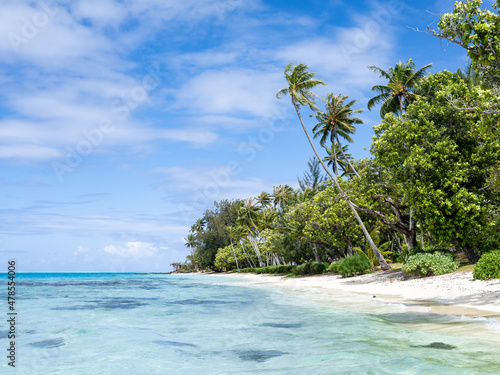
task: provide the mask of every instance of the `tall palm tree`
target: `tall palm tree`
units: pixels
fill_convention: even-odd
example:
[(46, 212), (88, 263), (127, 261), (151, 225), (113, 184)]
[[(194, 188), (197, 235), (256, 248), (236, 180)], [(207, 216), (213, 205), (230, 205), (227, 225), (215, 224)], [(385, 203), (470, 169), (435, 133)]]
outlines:
[(285, 67), (284, 74), (289, 87), (279, 90), (276, 95), (278, 99), (285, 95), (290, 95), (293, 104), (310, 145), (319, 161), (336, 186), (339, 193), (345, 200), (355, 216), (361, 228), (366, 239), (373, 251), (376, 255), (383, 270), (389, 270), (390, 267), (378, 250), (359, 215), (351, 202), (347, 196), (343, 191), (334, 175), (328, 169), (319, 155), (305, 126), (300, 112), (299, 105), (307, 106), (312, 110), (318, 109), (314, 102), (314, 93), (310, 90), (318, 85), (326, 85), (320, 80), (314, 79), (315, 74), (308, 71), (308, 66), (304, 64), (293, 65), (292, 62)]
[(393, 113), (402, 117), (403, 112), (409, 104), (416, 96), (412, 91), (418, 83), (425, 75), (427, 71), (433, 64), (428, 64), (415, 71), (415, 65), (411, 58), (405, 63), (399, 61), (394, 68), (390, 67), (387, 71), (375, 66), (367, 66), (370, 70), (389, 81), (386, 85), (376, 85), (372, 87), (372, 91), (380, 93), (368, 101), (368, 109), (372, 109), (376, 105), (382, 103), (380, 114), (382, 118), (388, 113)]
[[(353, 140), (350, 135), (355, 133), (356, 129), (355, 124), (364, 124), (360, 118), (354, 116), (362, 111), (361, 109), (353, 110), (352, 107), (356, 101), (356, 99), (346, 103), (347, 96), (340, 95), (336, 96), (332, 93), (328, 93), (325, 106), (326, 112), (317, 111), (313, 116), (317, 118), (318, 122), (313, 129), (314, 137), (320, 137), (320, 145), (326, 148), (326, 142), (329, 141), (333, 144), (339, 144), (338, 150), (343, 154), (344, 161), (348, 163), (351, 168), (359, 178), (359, 175), (343, 151), (339, 137), (352, 144)], [(334, 170), (336, 175), (338, 175), (336, 147), (333, 147), (334, 157)]]

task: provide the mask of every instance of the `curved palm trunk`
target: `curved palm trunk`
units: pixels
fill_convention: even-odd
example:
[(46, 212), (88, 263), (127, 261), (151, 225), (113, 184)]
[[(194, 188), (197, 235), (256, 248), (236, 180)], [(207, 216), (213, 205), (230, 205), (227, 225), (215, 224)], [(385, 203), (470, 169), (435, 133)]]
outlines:
[(264, 263), (262, 259), (261, 254), (255, 239), (252, 235), (250, 230), (247, 225), (247, 229), (249, 233), (249, 240), (257, 256), (259, 262), (259, 266), (262, 267), (264, 267)]
[(253, 268), (256, 268), (256, 266), (255, 264), (247, 252), (244, 246), (244, 241), (243, 241), (239, 243), (241, 244), (241, 246), (246, 257), (248, 262), (249, 266)]
[[(336, 139), (339, 145), (340, 150), (344, 158), (347, 162), (352, 171), (355, 173), (358, 178), (360, 178), (359, 174), (358, 173), (351, 163), (349, 159), (346, 156), (343, 150), (340, 142), (337, 135), (336, 134)], [(338, 173), (337, 174), (338, 176)]]
[(332, 179), (338, 191), (341, 196), (347, 203), (349, 207), (353, 213), (357, 221), (361, 228), (363, 233), (373, 252), (377, 258), (382, 269), (383, 270), (390, 270), (391, 268), (387, 263), (373, 241), (364, 224), (358, 213), (349, 199), (340, 186), (337, 180), (328, 169), (325, 165), (321, 158), (320, 158), (314, 145), (303, 122), (299, 109), (294, 96), (292, 94), (292, 102), (294, 106), (304, 131), (313, 150), (317, 158), (320, 162), (324, 169), (327, 173)]
[(235, 260), (237, 266), (238, 272), (241, 272), (239, 268), (238, 262), (236, 256), (235, 251), (233, 246), (233, 242), (231, 238), (230, 239), (231, 245), (233, 252), (233, 253)]

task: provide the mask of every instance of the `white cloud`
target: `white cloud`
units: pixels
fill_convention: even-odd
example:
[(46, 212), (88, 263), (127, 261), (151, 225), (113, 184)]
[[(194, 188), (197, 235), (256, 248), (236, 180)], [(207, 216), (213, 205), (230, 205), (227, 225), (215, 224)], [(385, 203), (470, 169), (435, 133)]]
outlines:
[(189, 106), (190, 110), (205, 114), (230, 114), (249, 115), (266, 118), (275, 115), (278, 107), (275, 95), (283, 84), (282, 73), (277, 71), (273, 72), (267, 71), (245, 69), (219, 70), (208, 70), (191, 79), (178, 90), (176, 98), (179, 106)]
[(135, 242), (128, 242), (123, 246), (119, 246), (109, 245), (104, 247), (102, 251), (105, 253), (122, 257), (139, 258), (145, 257), (149, 257), (158, 253), (160, 249), (151, 243), (145, 242), (133, 241)]

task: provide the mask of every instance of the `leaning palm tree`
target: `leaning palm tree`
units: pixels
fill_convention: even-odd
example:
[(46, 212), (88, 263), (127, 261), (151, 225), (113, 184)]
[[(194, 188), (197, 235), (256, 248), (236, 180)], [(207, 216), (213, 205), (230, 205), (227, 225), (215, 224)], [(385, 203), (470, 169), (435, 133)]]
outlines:
[(380, 93), (368, 101), (368, 109), (372, 109), (376, 105), (382, 103), (380, 114), (382, 118), (388, 113), (393, 113), (402, 117), (403, 112), (409, 104), (416, 96), (412, 91), (418, 83), (425, 75), (427, 71), (433, 64), (428, 64), (418, 70), (415, 70), (415, 65), (411, 58), (405, 63), (399, 61), (394, 68), (391, 68), (387, 71), (375, 66), (370, 66), (367, 68), (378, 74), (382, 78), (386, 78), (389, 82), (385, 85), (376, 85), (372, 87), (372, 91)]
[[(320, 137), (320, 145), (326, 148), (327, 141), (339, 145), (339, 151), (343, 154), (344, 160), (348, 163), (350, 167), (359, 178), (359, 175), (346, 156), (343, 151), (339, 137), (352, 144), (353, 140), (350, 135), (355, 133), (356, 129), (355, 124), (363, 124), (363, 121), (354, 115), (362, 112), (362, 109), (354, 110), (352, 108), (356, 100), (345, 103), (348, 96), (341, 95), (336, 96), (332, 93), (328, 93), (325, 106), (326, 112), (317, 111), (313, 116), (320, 122), (313, 127), (314, 138)], [(335, 174), (338, 175), (336, 147), (333, 147), (334, 155), (334, 166)]]
[(361, 228), (366, 239), (373, 251), (376, 255), (383, 270), (389, 270), (390, 267), (378, 250), (359, 215), (349, 198), (343, 191), (334, 175), (328, 169), (319, 155), (305, 126), (300, 112), (299, 105), (306, 106), (313, 110), (318, 109), (313, 99), (316, 95), (310, 90), (319, 85), (325, 85), (324, 81), (314, 79), (314, 73), (308, 71), (308, 66), (304, 64), (293, 65), (291, 62), (285, 68), (284, 74), (288, 84), (288, 87), (280, 90), (276, 95), (278, 99), (285, 95), (290, 95), (293, 104), (310, 145), (319, 161), (328, 175), (330, 176), (341, 196), (345, 200), (355, 216)]

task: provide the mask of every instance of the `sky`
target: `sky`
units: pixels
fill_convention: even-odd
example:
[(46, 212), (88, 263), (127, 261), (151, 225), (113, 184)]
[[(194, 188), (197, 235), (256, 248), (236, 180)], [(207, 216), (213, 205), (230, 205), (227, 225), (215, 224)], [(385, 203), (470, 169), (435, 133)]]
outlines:
[[(464, 50), (412, 29), (438, 23), (439, 15), (453, 10), (454, 0), (388, 1), (208, 0), (3, 0), (0, 9), (0, 262), (7, 270), (7, 259), (16, 259), (19, 272), (170, 272), (172, 262), (184, 261), (189, 252), (184, 244), (191, 225), (220, 199), (246, 199), (285, 184), (298, 188), (297, 177), (303, 175), (312, 153), (289, 98), (276, 99), (275, 93), (286, 86), (283, 73), (287, 63), (304, 63), (328, 85), (315, 91), (324, 98), (329, 91), (358, 100), (354, 109), (364, 109), (350, 152), (357, 158), (368, 157), (373, 127), (381, 122), (378, 110), (367, 111), (367, 102), (373, 95), (371, 86), (385, 82), (367, 69), (370, 64), (386, 69), (412, 57), (418, 68), (433, 62), (432, 73), (444, 69), (455, 71), (467, 63)], [(311, 130), (315, 122), (304, 109), (305, 123)]]

